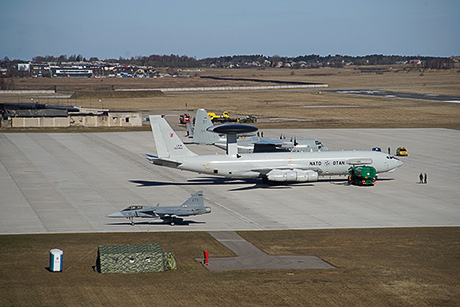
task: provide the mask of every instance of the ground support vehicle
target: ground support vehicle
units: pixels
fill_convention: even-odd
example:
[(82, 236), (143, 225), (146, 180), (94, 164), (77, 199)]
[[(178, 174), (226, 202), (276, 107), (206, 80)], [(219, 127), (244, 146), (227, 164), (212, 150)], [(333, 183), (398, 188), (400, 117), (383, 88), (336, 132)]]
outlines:
[(236, 118), (231, 118), (228, 111), (226, 111), (221, 114), (223, 115), (218, 115), (212, 112), (208, 112), (208, 115), (213, 123), (217, 122), (221, 123), (230, 122), (238, 122), (238, 119)]
[(239, 120), (240, 123), (255, 123), (257, 122), (257, 118), (256, 117), (252, 115), (248, 115), (248, 116)]
[(189, 114), (185, 113), (183, 114), (181, 114), (179, 120), (180, 118), (180, 124), (184, 124), (192, 122), (191, 121), (191, 116)]
[(376, 171), (374, 167), (368, 166), (352, 166), (349, 170), (348, 182), (349, 184), (360, 185), (365, 185), (372, 186), (375, 184), (376, 178)]
[(404, 147), (398, 147), (396, 150), (396, 155), (399, 156), (408, 156), (408, 152), (406, 148)]

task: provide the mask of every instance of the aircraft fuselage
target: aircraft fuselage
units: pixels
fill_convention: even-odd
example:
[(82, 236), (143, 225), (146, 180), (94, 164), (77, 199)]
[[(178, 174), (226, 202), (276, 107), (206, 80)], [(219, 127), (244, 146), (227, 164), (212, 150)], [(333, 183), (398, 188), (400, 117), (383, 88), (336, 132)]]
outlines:
[(251, 154), (234, 156), (224, 155), (202, 155), (182, 158), (177, 168), (200, 173), (210, 174), (233, 178), (254, 178), (261, 177), (261, 170), (267, 170), (267, 172), (274, 169), (289, 170), (307, 170), (317, 172), (319, 176), (338, 175), (343, 175), (348, 174), (348, 169), (354, 165), (365, 165), (372, 166), (376, 169), (377, 173), (388, 172), (402, 165), (400, 160), (390, 155), (384, 153), (371, 151), (327, 151), (323, 152), (297, 152), (275, 153), (255, 153)]

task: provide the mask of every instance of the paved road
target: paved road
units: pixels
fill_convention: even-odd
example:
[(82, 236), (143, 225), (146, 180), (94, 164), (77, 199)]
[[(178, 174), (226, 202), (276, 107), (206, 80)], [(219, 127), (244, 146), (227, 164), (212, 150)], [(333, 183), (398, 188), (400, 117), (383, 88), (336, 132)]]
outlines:
[[(332, 150), (351, 149), (369, 149), (375, 146), (390, 147), (392, 152), (399, 146), (406, 146), (410, 156), (403, 159), (405, 164), (394, 173), (382, 174), (375, 187), (346, 186), (345, 178), (325, 178), (318, 182), (290, 185), (270, 186), (255, 180), (231, 180), (160, 167), (149, 164), (141, 155), (145, 153), (156, 154), (151, 132), (97, 133), (0, 133), (0, 234), (76, 232), (177, 231), (272, 230), (289, 229), (431, 226), (460, 226), (460, 131), (445, 129), (320, 129), (316, 130), (264, 130), (265, 136), (278, 137), (281, 133), (288, 137), (317, 137)], [(204, 190), (205, 204), (213, 209), (211, 214), (187, 218), (187, 222), (174, 226), (143, 223), (131, 226), (127, 220), (109, 219), (104, 216), (132, 204), (157, 205), (178, 205), (198, 190)], [(189, 145), (197, 153), (223, 152), (213, 147)], [(419, 172), (428, 173), (428, 185), (417, 184)]]

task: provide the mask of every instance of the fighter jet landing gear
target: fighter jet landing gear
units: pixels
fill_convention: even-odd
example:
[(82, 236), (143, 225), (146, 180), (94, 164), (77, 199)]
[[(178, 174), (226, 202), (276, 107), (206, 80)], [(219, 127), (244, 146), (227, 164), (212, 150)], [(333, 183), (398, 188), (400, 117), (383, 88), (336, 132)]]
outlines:
[(172, 227), (173, 226), (177, 223), (175, 222), (180, 222), (184, 220), (181, 218), (174, 218), (170, 220), (169, 223)]
[(134, 226), (134, 222), (133, 217), (128, 217), (128, 219), (130, 222), (132, 226)]

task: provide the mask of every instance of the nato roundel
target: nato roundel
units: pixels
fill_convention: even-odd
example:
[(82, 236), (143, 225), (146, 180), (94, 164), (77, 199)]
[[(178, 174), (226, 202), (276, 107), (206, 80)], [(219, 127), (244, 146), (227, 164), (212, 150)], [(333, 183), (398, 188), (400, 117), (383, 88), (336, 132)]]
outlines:
[(236, 124), (224, 124), (226, 125), (221, 125), (212, 127), (212, 129), (207, 129), (209, 130), (216, 133), (224, 134), (237, 133), (237, 134), (254, 132), (258, 130), (258, 128), (253, 126), (248, 125)]

